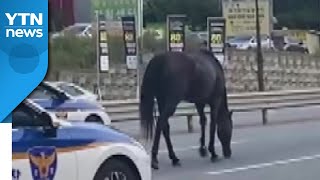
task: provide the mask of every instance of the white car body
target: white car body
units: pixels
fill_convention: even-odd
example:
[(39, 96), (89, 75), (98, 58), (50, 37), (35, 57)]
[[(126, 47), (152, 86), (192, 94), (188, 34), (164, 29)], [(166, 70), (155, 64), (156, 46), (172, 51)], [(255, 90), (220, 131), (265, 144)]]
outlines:
[[(255, 37), (253, 36), (239, 36), (241, 37), (236, 37), (229, 40), (227, 44), (231, 47), (234, 48), (242, 50), (245, 50), (257, 48), (257, 42)], [(270, 38), (265, 36), (261, 36), (261, 47), (264, 49), (274, 49), (274, 44), (273, 42)]]
[[(57, 134), (55, 137), (51, 136), (47, 137), (43, 134), (45, 130), (33, 127), (24, 128), (24, 126), (17, 126), (13, 118), (12, 141), (13, 146), (12, 159), (12, 180), (28, 180), (41, 179), (33, 176), (45, 175), (44, 179), (69, 180), (93, 180), (99, 168), (106, 162), (112, 158), (120, 160), (120, 156), (130, 161), (134, 165), (134, 170), (141, 178), (141, 180), (151, 180), (151, 174), (150, 157), (140, 143), (122, 133), (108, 129), (108, 127), (95, 124), (90, 124), (84, 123), (76, 124), (60, 120), (55, 117), (48, 114), (51, 117), (51, 121), (56, 128)], [(43, 112), (48, 113), (42, 107), (28, 100), (22, 103), (26, 103), (38, 112), (39, 114)], [(48, 167), (47, 173), (43, 173), (39, 172), (42, 167)], [(90, 140), (93, 142), (81, 144), (76, 144), (79, 142)], [(107, 138), (99, 141), (100, 135), (103, 135)], [(48, 148), (54, 149), (54, 153), (48, 153)], [(34, 163), (43, 156), (40, 164)], [(70, 144), (60, 144), (67, 139), (66, 143), (71, 142)], [(33, 153), (34, 148), (38, 148), (38, 152)], [(81, 135), (84, 131), (88, 134)], [(108, 135), (114, 137), (109, 139)], [(39, 132), (41, 135), (34, 135)], [(45, 155), (47, 159), (43, 159)]]
[(295, 38), (289, 37), (290, 36), (285, 36), (284, 39), (284, 45), (283, 50), (286, 51), (291, 51), (302, 52), (306, 53), (308, 52), (308, 48), (306, 44), (307, 43), (302, 42), (302, 41)]
[[(86, 121), (87, 118), (91, 116), (96, 116), (100, 118), (101, 118), (103, 124), (106, 125), (111, 125), (111, 119), (104, 108), (102, 106), (101, 109), (84, 110), (70, 111), (62, 111), (64, 112), (58, 111), (52, 111), (48, 112), (50, 113), (61, 119), (69, 121)], [(65, 119), (64, 114), (67, 114), (66, 117)]]
[(55, 38), (63, 36), (66, 34), (70, 34), (74, 35), (78, 37), (91, 37), (92, 35), (90, 31), (92, 25), (90, 24), (92, 23), (76, 23), (72, 25), (67, 27), (60, 32), (55, 33), (51, 35), (51, 38)]
[[(74, 121), (97, 122), (101, 123), (105, 125), (111, 125), (111, 120), (106, 110), (99, 102), (95, 101), (91, 101), (84, 99), (78, 99), (74, 98), (66, 93), (60, 89), (53, 86), (49, 82), (44, 81), (35, 89), (29, 97), (31, 99), (36, 103), (37, 103), (44, 108), (50, 113), (61, 119), (69, 121)], [(59, 93), (66, 97), (66, 100), (54, 99), (50, 99), (50, 97), (55, 96), (59, 96)]]
[[(95, 25), (91, 23), (76, 23), (74, 24), (69, 26), (62, 30), (63, 31), (57, 32), (51, 35), (51, 38), (55, 38), (63, 36), (66, 34), (70, 34), (81, 38), (81, 37), (92, 38), (93, 33), (94, 35), (93, 31), (96, 31)], [(107, 24), (110, 26), (114, 26), (114, 24), (119, 24), (119, 22), (112, 23), (110, 22)], [(102, 26), (103, 28), (106, 23), (105, 21), (101, 21)]]

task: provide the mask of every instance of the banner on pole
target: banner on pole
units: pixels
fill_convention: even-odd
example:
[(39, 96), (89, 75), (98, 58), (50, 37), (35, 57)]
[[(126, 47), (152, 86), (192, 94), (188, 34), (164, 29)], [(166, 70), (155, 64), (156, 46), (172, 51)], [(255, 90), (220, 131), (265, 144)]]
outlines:
[[(245, 36), (256, 36), (256, 21), (255, 0), (222, 0), (222, 8), (223, 16), (226, 20), (226, 37)], [(259, 12), (260, 26), (261, 34), (266, 36), (266, 35), (270, 36), (273, 29), (273, 0), (259, 0)]]
[(98, 44), (98, 48), (99, 66), (99, 71), (102, 72), (107, 72), (109, 69), (109, 55), (108, 38), (108, 34), (104, 23), (102, 23), (100, 15), (99, 14), (98, 23), (98, 32), (97, 36)]
[(185, 51), (185, 25), (186, 15), (168, 15), (167, 18), (167, 50), (170, 51), (181, 52)]
[(121, 17), (126, 16), (134, 16), (138, 14), (138, 10), (139, 0), (91, 0), (91, 3), (93, 10), (98, 10), (103, 13), (106, 14), (106, 19), (109, 21), (121, 21)]
[(133, 16), (125, 16), (127, 17), (122, 17), (122, 21), (123, 35), (124, 44), (125, 52), (126, 62), (128, 69), (137, 69), (138, 60), (137, 59), (137, 49), (136, 30), (136, 26), (135, 17)]
[(209, 50), (217, 57), (219, 61), (223, 64), (225, 56), (225, 41), (226, 37), (225, 32), (226, 29), (225, 24), (225, 19), (221, 17), (208, 17), (207, 20), (208, 36), (207, 45)]

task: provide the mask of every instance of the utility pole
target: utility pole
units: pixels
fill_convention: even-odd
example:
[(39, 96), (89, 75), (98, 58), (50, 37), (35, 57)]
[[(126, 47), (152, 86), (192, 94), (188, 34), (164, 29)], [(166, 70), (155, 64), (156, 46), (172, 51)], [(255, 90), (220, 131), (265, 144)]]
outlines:
[[(264, 83), (264, 78), (263, 61), (263, 56), (261, 46), (261, 39), (260, 26), (259, 7), (259, 0), (255, 0), (256, 18), (256, 31), (257, 49), (257, 67), (258, 73), (257, 71), (258, 87), (259, 91), (263, 91), (265, 90)], [(266, 109), (264, 109), (262, 110), (262, 114), (263, 124), (265, 125), (267, 122), (267, 114)]]
[(141, 76), (141, 67), (143, 64), (143, 51), (142, 53), (143, 47), (143, 6), (144, 0), (137, 0), (138, 4), (137, 20), (137, 25), (138, 29), (137, 36), (137, 47), (138, 45), (137, 52), (137, 57), (138, 55), (137, 62), (137, 78), (136, 83), (137, 81), (136, 98), (139, 99), (140, 97), (140, 86), (141, 82), (140, 81), (142, 77)]
[(100, 11), (98, 10), (95, 11), (96, 19), (96, 62), (97, 66), (96, 77), (97, 78), (96, 81), (97, 86), (95, 87), (97, 88), (96, 90), (98, 97), (99, 100), (101, 100), (100, 82), (100, 57), (101, 59), (100, 52), (100, 21)]

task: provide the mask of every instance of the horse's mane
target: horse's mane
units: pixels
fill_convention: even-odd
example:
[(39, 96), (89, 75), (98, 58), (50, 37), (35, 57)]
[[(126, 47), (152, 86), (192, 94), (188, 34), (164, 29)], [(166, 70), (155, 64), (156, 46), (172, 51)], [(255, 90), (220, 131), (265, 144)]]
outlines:
[(220, 62), (216, 57), (214, 54), (214, 53), (207, 49), (200, 49), (200, 52), (206, 55), (212, 57), (210, 58), (215, 59), (213, 60), (217, 62), (216, 63), (220, 65), (221, 69), (222, 67), (222, 66)]
[(206, 49), (200, 49), (200, 53), (201, 52), (212, 57), (216, 57), (214, 55), (210, 50)]
[[(211, 57), (211, 59), (217, 63), (214, 64), (218, 65), (219, 69), (220, 67), (223, 72), (223, 67), (219, 60), (215, 57), (214, 53), (207, 49), (200, 49), (200, 52), (210, 57)], [(227, 111), (224, 111), (229, 113), (228, 104), (228, 103), (226, 91), (226, 87), (224, 83), (224, 91), (223, 104), (223, 108), (227, 108), (225, 110)], [(223, 80), (224, 78), (224, 74), (222, 74), (223, 76)]]

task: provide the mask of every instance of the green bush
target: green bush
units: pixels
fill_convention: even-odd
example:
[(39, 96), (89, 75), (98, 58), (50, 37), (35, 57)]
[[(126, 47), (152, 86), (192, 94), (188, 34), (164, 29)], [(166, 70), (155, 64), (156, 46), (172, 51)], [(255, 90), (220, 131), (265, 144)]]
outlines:
[(145, 53), (152, 52), (154, 53), (157, 52), (165, 51), (166, 47), (166, 40), (164, 39), (157, 39), (155, 38), (157, 35), (155, 31), (149, 30), (145, 32), (144, 31), (143, 38), (143, 48), (142, 52), (147, 52)]
[[(70, 35), (67, 35), (50, 40), (49, 67), (49, 73), (53, 73), (58, 72), (62, 70), (71, 70), (78, 71), (84, 69), (94, 69), (96, 66), (96, 37), (91, 38), (77, 37)], [(118, 35), (109, 36), (109, 44), (110, 66), (117, 64), (125, 64), (124, 46), (123, 37)], [(143, 39), (143, 46), (142, 53), (153, 53), (162, 52), (166, 50), (166, 39), (155, 39), (156, 32), (152, 31), (145, 31)], [(199, 45), (193, 42), (193, 40), (188, 37), (186, 41), (187, 47), (193, 49), (199, 47)]]
[[(91, 38), (77, 37), (69, 35), (53, 39), (50, 42), (50, 68), (55, 71), (58, 70), (71, 69), (69, 68), (76, 69), (91, 69), (95, 67), (97, 59), (96, 58), (96, 41), (95, 37)], [(123, 40), (121, 36), (110, 36), (109, 39), (110, 64), (116, 64), (124, 62), (124, 51)]]
[(95, 58), (96, 52), (95, 43), (92, 39), (88, 38), (80, 38), (72, 36), (66, 36), (62, 37), (59, 37), (51, 40), (49, 46), (49, 65), (50, 70), (54, 70), (54, 71), (62, 69), (76, 69), (91, 68), (94, 66), (96, 57)]

